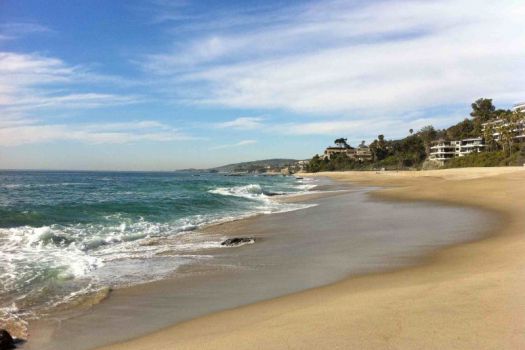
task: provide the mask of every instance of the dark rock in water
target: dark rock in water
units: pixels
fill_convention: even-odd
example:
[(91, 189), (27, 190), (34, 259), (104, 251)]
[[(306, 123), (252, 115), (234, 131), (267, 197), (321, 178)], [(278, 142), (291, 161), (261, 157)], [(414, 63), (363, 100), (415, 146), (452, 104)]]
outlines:
[(267, 196), (279, 196), (285, 194), (283, 193), (271, 192), (267, 191), (263, 191), (263, 194)]
[(13, 339), (10, 334), (6, 330), (2, 329), (0, 331), (0, 350), (3, 350), (12, 349), (15, 347), (15, 343)]
[(255, 241), (255, 239), (254, 238), (246, 237), (234, 237), (236, 238), (231, 238), (227, 239), (220, 244), (223, 246), (236, 246), (244, 244), (254, 243)]

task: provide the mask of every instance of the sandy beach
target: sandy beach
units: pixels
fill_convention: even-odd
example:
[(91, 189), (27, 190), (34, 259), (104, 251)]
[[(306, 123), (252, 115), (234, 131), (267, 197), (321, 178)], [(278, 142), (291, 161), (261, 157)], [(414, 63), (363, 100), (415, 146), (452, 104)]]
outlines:
[(525, 347), (525, 307), (522, 296), (525, 291), (525, 237), (522, 232), (525, 225), (525, 168), (477, 168), (415, 172), (352, 172), (315, 174), (338, 180), (383, 187), (372, 194), (378, 198), (399, 201), (429, 200), (482, 208), (498, 214), (501, 223), (487, 238), (442, 249), (421, 260), (419, 265), (394, 271), (351, 278), (325, 286), (246, 306), (220, 312), (179, 324), (140, 338), (104, 348), (108, 350), (127, 349), (385, 349), (487, 349), (520, 348)]

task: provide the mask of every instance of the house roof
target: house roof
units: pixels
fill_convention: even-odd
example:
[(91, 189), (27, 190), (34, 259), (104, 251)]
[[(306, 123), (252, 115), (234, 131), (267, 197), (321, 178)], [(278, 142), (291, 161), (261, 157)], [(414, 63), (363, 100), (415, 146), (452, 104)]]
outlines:
[(327, 150), (350, 150), (354, 149), (354, 148), (350, 146), (348, 147), (340, 147), (330, 146), (325, 149)]

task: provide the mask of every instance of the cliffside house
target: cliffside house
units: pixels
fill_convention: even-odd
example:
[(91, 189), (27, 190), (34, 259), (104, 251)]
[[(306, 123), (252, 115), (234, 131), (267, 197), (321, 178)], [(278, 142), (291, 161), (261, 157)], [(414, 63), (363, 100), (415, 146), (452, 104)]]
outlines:
[(355, 158), (360, 161), (371, 161), (373, 157), (372, 153), (370, 150), (369, 146), (368, 146), (363, 143), (358, 146), (356, 151), (355, 154)]
[(354, 147), (348, 146), (330, 146), (325, 149), (324, 154), (324, 158), (327, 159), (331, 159), (332, 156), (336, 154), (344, 154), (352, 158), (355, 154), (356, 150)]
[(372, 160), (372, 154), (369, 147), (362, 143), (356, 148), (352, 147), (348, 145), (342, 146), (330, 146), (325, 149), (324, 154), (324, 159), (331, 159), (332, 156), (336, 154), (344, 154), (350, 158), (360, 161), (368, 161)]

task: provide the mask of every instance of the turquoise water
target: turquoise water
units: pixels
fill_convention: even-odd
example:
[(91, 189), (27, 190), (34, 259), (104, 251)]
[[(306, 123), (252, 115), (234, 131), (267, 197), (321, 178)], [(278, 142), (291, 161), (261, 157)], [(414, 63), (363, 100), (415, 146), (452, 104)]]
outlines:
[(202, 254), (202, 250), (219, 248), (223, 237), (211, 237), (196, 233), (195, 229), (211, 223), (227, 221), (260, 213), (273, 213), (305, 208), (303, 204), (283, 204), (273, 200), (278, 195), (303, 192), (313, 187), (312, 183), (290, 177), (241, 176), (236, 177), (205, 173), (28, 172), (10, 171), (0, 173), (0, 319), (12, 318), (22, 322), (105, 288), (152, 281), (171, 275), (183, 264), (198, 263), (198, 259), (213, 259), (212, 255)]

